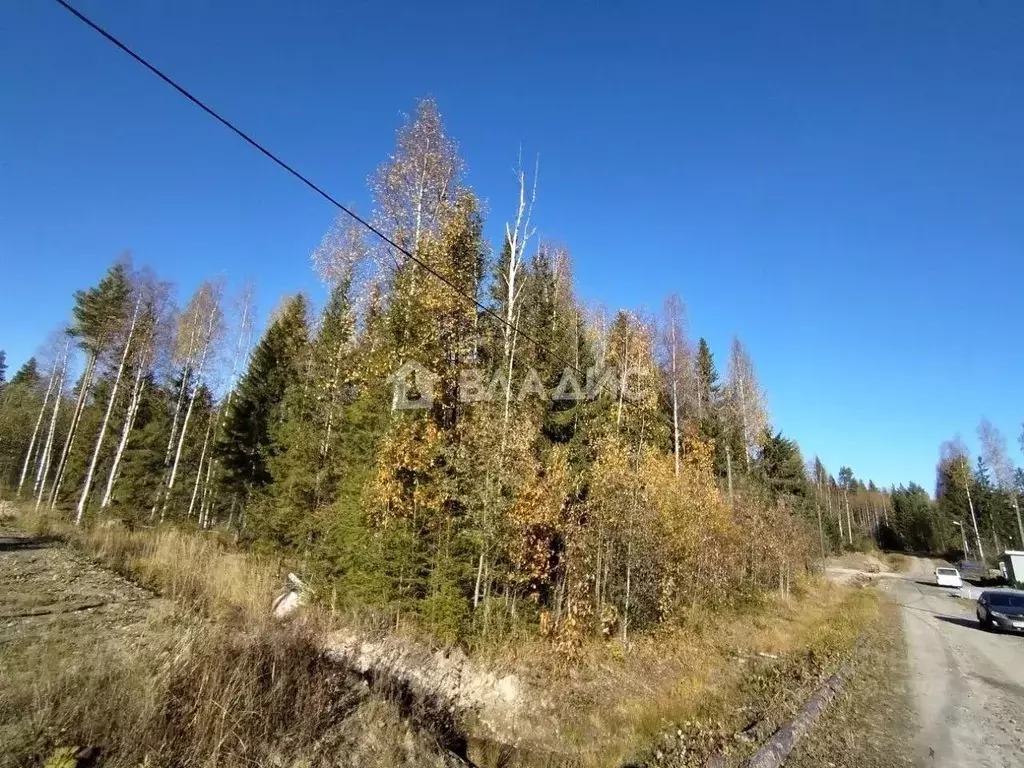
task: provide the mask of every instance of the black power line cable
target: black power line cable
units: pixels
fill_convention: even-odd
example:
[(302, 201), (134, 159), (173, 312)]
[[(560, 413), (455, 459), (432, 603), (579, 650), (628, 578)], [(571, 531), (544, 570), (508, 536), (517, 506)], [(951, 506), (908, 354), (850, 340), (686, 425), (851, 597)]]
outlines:
[(556, 354), (548, 347), (520, 329), (474, 297), (462, 291), (457, 285), (405, 248), (397, 243), (375, 226), (341, 203), (321, 187), (287, 163), (158, 68), (64, 0), (54, 0), (81, 22), (103, 37), (208, 115), (220, 123), (277, 165), (404, 256), (425, 270), (455, 293), (466, 300), (513, 332), (549, 354), (556, 361), (581, 374), (586, 375), (578, 366)]

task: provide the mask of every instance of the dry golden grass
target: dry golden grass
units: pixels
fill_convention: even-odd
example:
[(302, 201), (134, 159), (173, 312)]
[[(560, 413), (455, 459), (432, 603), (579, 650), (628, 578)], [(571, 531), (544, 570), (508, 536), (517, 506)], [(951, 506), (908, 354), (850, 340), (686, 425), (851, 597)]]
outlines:
[(704, 610), (692, 612), (681, 627), (633, 637), (625, 647), (617, 641), (588, 643), (570, 665), (541, 639), (523, 640), (494, 661), (512, 667), (541, 693), (541, 706), (558, 723), (562, 742), (556, 750), (573, 756), (571, 763), (587, 766), (619, 765), (628, 760), (644, 759), (665, 734), (683, 731), (693, 758), (716, 749), (736, 749), (732, 737), (756, 718), (780, 718), (797, 706), (822, 676), (832, 673), (850, 652), (862, 630), (878, 613), (878, 599), (871, 590), (848, 590), (820, 579), (801, 580), (788, 601), (772, 595), (755, 604), (715, 612)]
[[(236, 766), (321, 765), (386, 768), (409, 765), (446, 766), (456, 763), (441, 745), (453, 735), (412, 726), (417, 713), (370, 691), (359, 677), (326, 659), (321, 651), (322, 613), (307, 610), (300, 619), (282, 623), (267, 616), (274, 578), (271, 564), (224, 550), (207, 538), (171, 530), (131, 532), (112, 526), (83, 531), (44, 519), (34, 519), (36, 534), (63, 534), (101, 562), (125, 571), (175, 600), (146, 599), (144, 591), (123, 588), (119, 579), (41, 538), (19, 542), (2, 553), (0, 576), (21, 585), (24, 599), (34, 596), (40, 612), (33, 615), (21, 598), (0, 611), (0, 743), (0, 766), (42, 765), (60, 750), (67, 756), (82, 748), (99, 748), (105, 766)], [(61, 591), (100, 598), (97, 609), (65, 611)]]
[(432, 740), (410, 730), (395, 706), (366, 690), (359, 681), (326, 662), (309, 627), (197, 625), (175, 621), (147, 647), (120, 654), (96, 653), (104, 644), (94, 631), (84, 634), (47, 631), (29, 642), (4, 647), (5, 684), (0, 687), (0, 737), (4, 746), (0, 766), (41, 764), (59, 748), (100, 748), (106, 766), (194, 766), (331, 765), (356, 767), (447, 764)]
[[(737, 748), (733, 736), (753, 720), (784, 716), (821, 676), (832, 672), (879, 609), (873, 591), (844, 589), (812, 577), (796, 583), (789, 600), (771, 594), (739, 607), (717, 611), (694, 609), (678, 627), (633, 636), (627, 645), (594, 638), (571, 661), (554, 651), (549, 640), (525, 633), (515, 635), (514, 642), (482, 646), (475, 652), (478, 659), (521, 676), (531, 699), (529, 706), (557, 727), (532, 739), (543, 764), (610, 765), (648, 754), (668, 734), (684, 734), (691, 756)], [(37, 531), (63, 535), (100, 562), (178, 602), (242, 630), (241, 635), (265, 650), (261, 636), (275, 631), (264, 619), (280, 581), (280, 564), (235, 550), (214, 536), (166, 528), (130, 531), (119, 525), (102, 525), (86, 530), (46, 518), (33, 520)], [(259, 673), (261, 662), (244, 649), (239, 652), (241, 678), (209, 665), (218, 660), (200, 644), (188, 655), (203, 660), (178, 676), (179, 708), (189, 709), (188, 696), (223, 691), (207, 709), (190, 713), (213, 729), (201, 738), (204, 745), (231, 743), (240, 726), (213, 727), (221, 706), (266, 711), (277, 704), (245, 704), (244, 676)], [(512, 764), (503, 756), (479, 764), (532, 765), (531, 758), (523, 751)], [(272, 733), (284, 725), (260, 726), (256, 720), (241, 729)], [(311, 610), (322, 630), (330, 618)], [(315, 662), (304, 652), (296, 654), (307, 666)], [(117, 726), (126, 733), (137, 732), (136, 726)], [(145, 712), (145, 701), (133, 709)], [(223, 636), (210, 648), (225, 643)]]
[(191, 533), (172, 527), (130, 530), (116, 521), (82, 529), (56, 516), (25, 513), (21, 522), (37, 533), (61, 536), (107, 567), (166, 597), (208, 615), (237, 614), (250, 618), (259, 618), (265, 615), (282, 585), (282, 569), (271, 560), (234, 550), (214, 533)]

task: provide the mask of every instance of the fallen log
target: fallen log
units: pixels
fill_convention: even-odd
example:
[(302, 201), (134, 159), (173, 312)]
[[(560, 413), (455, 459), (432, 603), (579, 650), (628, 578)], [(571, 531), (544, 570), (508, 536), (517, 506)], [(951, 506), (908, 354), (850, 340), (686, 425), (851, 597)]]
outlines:
[(792, 721), (777, 730), (768, 740), (746, 763), (746, 768), (777, 768), (783, 764), (785, 760), (802, 736), (810, 730), (823, 711), (829, 706), (841, 689), (845, 679), (840, 672), (832, 675), (800, 711)]

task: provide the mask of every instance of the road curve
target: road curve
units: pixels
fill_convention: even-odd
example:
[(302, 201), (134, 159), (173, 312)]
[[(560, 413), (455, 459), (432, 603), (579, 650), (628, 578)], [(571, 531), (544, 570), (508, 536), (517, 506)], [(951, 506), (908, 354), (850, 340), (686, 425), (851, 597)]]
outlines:
[(899, 578), (883, 579), (884, 587), (900, 606), (911, 674), (910, 687), (920, 729), (917, 753), (919, 765), (941, 767), (982, 766), (987, 767), (1024, 766), (1024, 636), (990, 633), (978, 628), (973, 604), (952, 598), (951, 592), (934, 586), (933, 562), (917, 558), (911, 571)]

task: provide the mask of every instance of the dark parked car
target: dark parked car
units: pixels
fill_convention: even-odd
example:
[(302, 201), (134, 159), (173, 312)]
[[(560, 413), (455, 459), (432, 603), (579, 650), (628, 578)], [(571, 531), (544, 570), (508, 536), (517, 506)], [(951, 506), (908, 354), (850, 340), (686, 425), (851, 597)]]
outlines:
[(980, 626), (984, 629), (1002, 629), (1016, 631), (1024, 631), (1024, 593), (1004, 591), (984, 591), (977, 601), (977, 615)]

